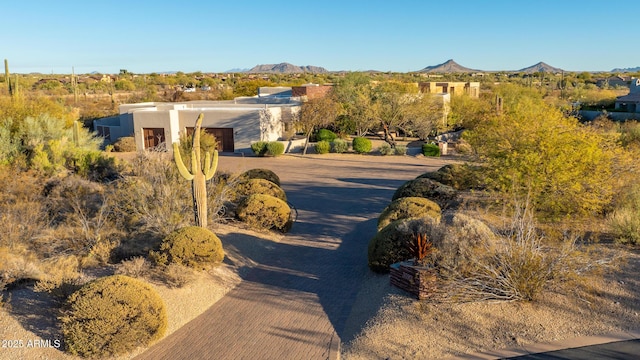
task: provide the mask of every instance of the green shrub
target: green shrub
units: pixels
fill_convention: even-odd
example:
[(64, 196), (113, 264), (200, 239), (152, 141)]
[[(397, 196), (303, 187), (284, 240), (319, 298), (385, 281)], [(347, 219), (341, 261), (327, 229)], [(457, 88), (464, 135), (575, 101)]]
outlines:
[(326, 141), (329, 143), (336, 139), (337, 135), (332, 131), (328, 129), (319, 129), (316, 135), (316, 141), (320, 142), (321, 141)]
[(372, 147), (372, 143), (369, 139), (361, 137), (355, 137), (352, 141), (352, 147), (355, 152), (361, 154), (368, 153), (371, 151)]
[(99, 357), (103, 358), (123, 354), (141, 346), (145, 346), (157, 340), (163, 336), (167, 327), (167, 316), (163, 301), (154, 289), (144, 282), (122, 275), (113, 275), (96, 280), (87, 284), (71, 295), (66, 303), (66, 310), (61, 319), (61, 325), (65, 346), (70, 353), (86, 357)]
[(448, 164), (433, 172), (427, 172), (417, 177), (420, 178), (425, 178), (433, 180), (452, 187), (458, 190), (466, 190), (480, 187), (480, 182), (478, 168), (465, 164)]
[(285, 146), (283, 143), (276, 141), (271, 141), (273, 142), (268, 142), (266, 146), (266, 151), (265, 155), (274, 156), (279, 156), (283, 154), (284, 154)]
[(320, 154), (324, 154), (329, 153), (331, 146), (329, 142), (325, 140), (323, 140), (316, 143), (315, 148), (316, 153)]
[(640, 185), (635, 185), (628, 189), (622, 192), (614, 210), (607, 218), (609, 226), (617, 241), (621, 243), (640, 244)]
[(349, 147), (349, 146), (348, 142), (342, 139), (336, 138), (338, 139), (333, 140), (332, 144), (333, 152), (338, 153), (344, 153), (348, 151)]
[(378, 232), (370, 241), (368, 245), (368, 264), (371, 270), (376, 272), (385, 273), (389, 271), (389, 266), (394, 263), (410, 259), (412, 255), (408, 247), (408, 244), (415, 233), (425, 234), (429, 241), (436, 242), (442, 235), (441, 228), (437, 221), (430, 217), (416, 219), (415, 218), (398, 220), (391, 223)]
[(133, 152), (137, 151), (136, 145), (135, 142), (135, 138), (132, 136), (128, 136), (126, 137), (122, 137), (117, 140), (113, 145), (113, 147), (114, 151), (119, 152)]
[(378, 219), (378, 230), (382, 229), (392, 222), (401, 219), (423, 217), (428, 216), (433, 218), (439, 222), (441, 218), (441, 209), (439, 205), (432, 201), (421, 197), (403, 197), (395, 200), (388, 205), (382, 212)]
[(258, 141), (251, 144), (251, 148), (254, 154), (259, 156), (263, 156), (266, 154), (267, 150), (267, 142), (263, 141)]
[(159, 251), (152, 254), (155, 260), (163, 265), (172, 263), (179, 264), (195, 268), (206, 268), (213, 264), (220, 263), (224, 258), (224, 251), (220, 239), (212, 232), (208, 229), (196, 226), (189, 226), (174, 231), (164, 238)]
[(422, 151), (425, 156), (439, 157), (441, 155), (439, 146), (437, 144), (425, 143), (422, 146)]
[(273, 196), (262, 194), (253, 194), (243, 200), (239, 205), (237, 211), (237, 218), (252, 227), (262, 229), (275, 229), (286, 233), (292, 227), (291, 210), (287, 203)]
[(250, 169), (239, 175), (238, 179), (265, 179), (270, 181), (276, 184), (276, 185), (280, 185), (280, 180), (277, 174), (272, 171), (268, 169), (258, 168)]
[(447, 208), (455, 199), (457, 195), (455, 189), (450, 186), (442, 184), (433, 180), (424, 178), (418, 178), (406, 182), (397, 189), (392, 198), (394, 200), (404, 197), (421, 197), (429, 199), (437, 203), (442, 208)]
[(116, 158), (108, 156), (99, 151), (78, 151), (73, 154), (69, 161), (69, 167), (75, 171), (78, 174), (90, 180), (100, 182), (108, 182), (118, 179), (123, 168)]
[(396, 145), (394, 153), (396, 155), (406, 155), (407, 151), (407, 147), (404, 145)]
[(385, 143), (381, 145), (378, 150), (379, 151), (381, 155), (390, 155), (394, 153), (394, 149), (392, 149), (390, 145), (386, 143)]
[(240, 200), (244, 198), (253, 194), (265, 194), (270, 195), (285, 201), (287, 200), (286, 195), (284, 191), (281, 187), (270, 181), (265, 179), (248, 179), (238, 182), (234, 187), (236, 200)]

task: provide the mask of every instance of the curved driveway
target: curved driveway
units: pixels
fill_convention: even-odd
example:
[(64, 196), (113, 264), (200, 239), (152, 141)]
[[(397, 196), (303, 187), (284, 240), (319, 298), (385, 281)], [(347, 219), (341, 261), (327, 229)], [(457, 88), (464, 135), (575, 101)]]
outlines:
[(243, 234), (221, 237), (225, 247), (231, 247), (257, 264), (244, 275), (241, 283), (204, 313), (152, 347), (141, 355), (139, 359), (338, 359), (340, 342), (350, 340), (371, 314), (367, 310), (354, 308), (362, 279), (369, 275), (366, 250), (369, 239), (375, 234), (377, 215), (389, 203), (394, 190), (404, 182), (428, 171), (436, 170), (447, 162), (441, 159), (387, 156), (364, 156), (340, 154), (302, 156), (288, 155), (276, 158), (220, 156), (219, 170), (237, 173), (252, 168), (269, 168), (278, 174), (289, 201), (298, 210), (298, 218), (291, 231), (279, 242), (267, 241)]

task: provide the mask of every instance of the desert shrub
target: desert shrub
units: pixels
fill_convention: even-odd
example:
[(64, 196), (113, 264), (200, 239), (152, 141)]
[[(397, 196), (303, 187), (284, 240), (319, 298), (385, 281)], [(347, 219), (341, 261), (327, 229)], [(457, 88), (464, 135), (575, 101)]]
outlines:
[(263, 141), (258, 141), (251, 144), (251, 148), (254, 154), (259, 156), (263, 156), (266, 154), (267, 150), (267, 142)]
[(153, 275), (154, 280), (160, 281), (165, 285), (171, 288), (181, 288), (192, 282), (196, 278), (194, 269), (177, 263), (172, 263), (165, 266), (161, 266), (157, 268)]
[(437, 144), (425, 143), (422, 146), (422, 152), (425, 156), (429, 156), (438, 157), (441, 155), (439, 146)]
[(411, 254), (408, 245), (415, 233), (425, 234), (429, 241), (436, 242), (442, 235), (441, 227), (437, 221), (429, 216), (423, 218), (403, 219), (392, 222), (377, 233), (370, 241), (368, 245), (368, 265), (374, 272), (387, 273), (391, 264), (411, 258)]
[(121, 261), (116, 267), (115, 274), (120, 275), (124, 275), (135, 278), (142, 278), (150, 274), (151, 270), (151, 265), (145, 258), (141, 256), (137, 256), (130, 259)]
[(319, 129), (317, 133), (316, 134), (316, 142), (325, 141), (329, 143), (330, 143), (337, 138), (337, 135), (332, 131), (328, 129)]
[(79, 288), (81, 275), (79, 271), (79, 260), (74, 256), (58, 256), (58, 257), (42, 261), (40, 265), (41, 275), (39, 279), (34, 286), (34, 290), (47, 292), (56, 298), (64, 300)]
[(622, 192), (620, 199), (617, 203), (615, 208), (612, 213), (608, 215), (607, 220), (609, 227), (619, 243), (640, 244), (640, 185), (636, 184)]
[(164, 238), (158, 252), (152, 252), (152, 256), (156, 262), (162, 265), (174, 263), (196, 268), (205, 268), (213, 264), (220, 263), (224, 258), (224, 253), (221, 241), (215, 234), (208, 229), (196, 226), (190, 226), (182, 228), (176, 230)]
[(66, 348), (72, 354), (87, 357), (107, 357), (123, 354), (141, 346), (145, 346), (161, 338), (165, 333), (167, 326), (167, 316), (164, 303), (156, 291), (149, 285), (141, 281), (122, 275), (113, 275), (90, 282), (71, 295), (67, 301), (64, 314), (61, 318), (61, 326)]
[(136, 145), (135, 142), (135, 138), (132, 136), (125, 136), (127, 137), (123, 137), (119, 138), (115, 143), (114, 141), (113, 147), (114, 151), (119, 152), (133, 152), (137, 151)]
[(425, 178), (433, 180), (452, 187), (457, 190), (463, 190), (481, 187), (481, 183), (478, 168), (467, 164), (448, 164), (433, 172), (428, 172), (416, 177), (419, 178)]
[(270, 181), (276, 184), (276, 185), (280, 185), (280, 179), (276, 173), (268, 169), (257, 168), (251, 169), (246, 171), (237, 177), (242, 180), (245, 179), (265, 179)]
[(386, 143), (383, 143), (378, 149), (381, 155), (390, 155), (394, 153), (394, 149), (392, 149), (390, 145)]
[(428, 216), (433, 218), (437, 221), (440, 221), (441, 215), (441, 209), (439, 205), (432, 201), (421, 197), (403, 197), (395, 200), (388, 205), (382, 212), (378, 219), (378, 230), (382, 229), (390, 223), (397, 220), (406, 218), (423, 217)]
[(355, 137), (352, 141), (352, 147), (355, 152), (361, 154), (368, 153), (371, 151), (372, 147), (372, 143), (369, 139), (361, 137)]
[(404, 145), (396, 145), (394, 149), (394, 154), (397, 155), (406, 155), (407, 151), (407, 147)]
[(348, 151), (349, 147), (349, 146), (348, 142), (342, 139), (337, 138), (330, 144), (332, 144), (332, 148), (333, 152), (338, 153), (344, 153)]
[(429, 199), (437, 203), (442, 208), (447, 208), (455, 199), (457, 195), (455, 190), (451, 186), (445, 185), (433, 180), (424, 178), (416, 178), (416, 179), (408, 181), (399, 187), (394, 194), (392, 200), (395, 200), (404, 197), (421, 197)]
[(291, 227), (292, 223), (291, 216), (291, 210), (287, 203), (273, 196), (262, 194), (253, 194), (243, 200), (238, 206), (237, 215), (240, 220), (255, 228), (270, 229), (275, 229), (286, 233)]
[(283, 143), (276, 141), (272, 141), (267, 143), (266, 148), (266, 153), (264, 154), (271, 156), (279, 156), (283, 154), (284, 154), (285, 147)]
[(255, 194), (265, 194), (273, 196), (282, 200), (286, 202), (286, 195), (284, 191), (281, 187), (270, 181), (265, 179), (249, 179), (247, 180), (240, 181), (234, 185), (234, 189), (237, 202), (238, 201), (250, 195)]
[(469, 143), (463, 139), (459, 139), (455, 144), (455, 151), (460, 154), (465, 155), (473, 153), (473, 149)]
[(324, 140), (317, 142), (315, 145), (315, 149), (316, 153), (320, 154), (324, 154), (329, 153), (331, 146), (329, 142), (325, 140)]

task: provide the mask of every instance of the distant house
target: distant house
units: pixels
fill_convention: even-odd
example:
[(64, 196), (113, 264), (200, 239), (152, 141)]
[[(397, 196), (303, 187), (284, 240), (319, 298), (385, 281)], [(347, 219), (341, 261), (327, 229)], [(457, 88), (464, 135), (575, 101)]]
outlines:
[(477, 98), (479, 97), (480, 89), (480, 82), (420, 82), (419, 85), (420, 91), (423, 93), (448, 94), (452, 96), (467, 94), (472, 97)]
[(629, 78), (618, 75), (614, 76), (608, 77), (607, 78), (598, 80), (596, 83), (597, 86), (601, 88), (607, 88), (624, 87), (628, 87), (631, 79)]
[(257, 141), (272, 141), (279, 140), (294, 120), (300, 108), (300, 103), (289, 98), (265, 98), (252, 97), (248, 98), (239, 98), (229, 101), (196, 101), (171, 103), (153, 102), (120, 105), (118, 116), (94, 120), (94, 130), (105, 139), (105, 143), (111, 143), (122, 137), (133, 136), (138, 150), (161, 149), (172, 150), (171, 144), (179, 141), (180, 134), (192, 132), (196, 119), (200, 113), (204, 113), (202, 128), (215, 136), (218, 142), (218, 150), (224, 152), (236, 152), (249, 153), (251, 144)]
[(640, 79), (631, 78), (630, 91), (628, 95), (617, 97), (615, 103), (615, 109), (617, 110), (629, 112), (640, 112)]

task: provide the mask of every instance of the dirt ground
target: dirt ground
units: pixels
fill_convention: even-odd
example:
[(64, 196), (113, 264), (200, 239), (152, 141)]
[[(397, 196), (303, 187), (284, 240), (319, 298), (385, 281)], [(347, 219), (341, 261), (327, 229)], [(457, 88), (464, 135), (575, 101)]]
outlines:
[[(620, 272), (607, 275), (603, 280), (593, 279), (587, 289), (576, 289), (567, 293), (547, 292), (538, 301), (530, 303), (473, 303), (450, 305), (421, 302), (390, 286), (388, 276), (371, 273), (365, 278), (347, 323), (342, 348), (342, 359), (430, 359), (452, 357), (470, 353), (514, 347), (529, 343), (543, 343), (582, 336), (607, 334), (638, 329), (640, 322), (640, 280), (637, 276), (640, 269), (640, 252), (616, 247), (619, 261), (625, 260)], [(75, 359), (54, 346), (62, 339), (56, 326), (55, 313), (51, 311), (52, 301), (45, 295), (26, 288), (5, 294), (4, 305), (0, 310), (0, 359)], [(238, 267), (224, 265), (200, 276), (195, 282), (181, 289), (170, 289), (155, 285), (167, 305), (169, 317), (169, 334), (204, 311), (241, 281)], [(336, 166), (358, 167), (377, 176), (384, 174), (385, 167), (406, 166), (407, 181), (420, 173), (425, 159), (413, 157), (392, 157), (325, 154), (310, 156), (317, 165), (306, 168), (302, 177), (299, 167), (293, 180), (303, 181), (305, 177), (322, 176), (341, 177), (339, 172), (327, 174), (320, 165), (328, 159)], [(235, 173), (256, 167), (268, 167), (280, 174), (286, 174), (289, 167), (303, 164), (294, 157), (284, 156), (279, 158), (221, 157), (220, 170)], [(215, 231), (222, 235), (234, 232), (250, 231), (221, 226)], [(270, 241), (279, 242), (280, 238), (271, 234), (252, 232), (252, 236), (263, 237)], [(429, 165), (436, 168), (456, 159), (442, 157)], [(230, 253), (236, 264), (243, 264), (243, 253)], [(144, 350), (140, 350), (121, 358), (131, 358)]]

